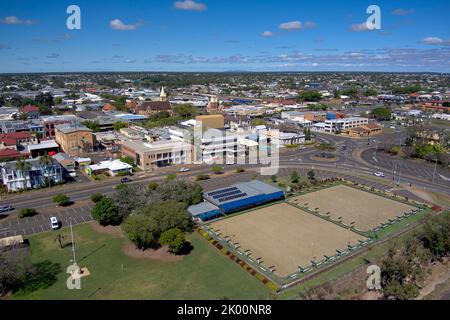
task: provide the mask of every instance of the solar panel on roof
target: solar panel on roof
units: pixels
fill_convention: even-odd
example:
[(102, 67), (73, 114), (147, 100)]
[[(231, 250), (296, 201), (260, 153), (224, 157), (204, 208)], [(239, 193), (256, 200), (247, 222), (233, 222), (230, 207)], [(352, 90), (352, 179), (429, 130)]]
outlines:
[(233, 195), (241, 193), (241, 191), (240, 190), (237, 190), (223, 194), (221, 194), (213, 196), (214, 199), (217, 199)]
[(212, 196), (210, 197), (217, 195), (228, 192), (235, 190), (239, 190), (235, 187), (231, 187), (233, 188), (229, 188), (216, 191), (208, 193), (208, 196)]
[(241, 193), (239, 194), (223, 198), (221, 198), (217, 201), (221, 202), (225, 202), (241, 198), (245, 197), (248, 195), (245, 193)]

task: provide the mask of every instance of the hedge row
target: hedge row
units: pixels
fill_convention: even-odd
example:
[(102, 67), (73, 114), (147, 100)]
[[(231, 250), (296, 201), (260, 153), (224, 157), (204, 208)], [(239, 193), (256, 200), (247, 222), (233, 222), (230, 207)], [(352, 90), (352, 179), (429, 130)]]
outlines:
[(234, 254), (225, 248), (216, 240), (209, 235), (209, 233), (200, 228), (197, 228), (197, 231), (214, 246), (231, 260), (236, 263), (271, 290), (276, 292), (279, 291), (279, 287), (274, 283), (263, 275), (255, 270), (249, 265), (244, 261), (240, 259)]

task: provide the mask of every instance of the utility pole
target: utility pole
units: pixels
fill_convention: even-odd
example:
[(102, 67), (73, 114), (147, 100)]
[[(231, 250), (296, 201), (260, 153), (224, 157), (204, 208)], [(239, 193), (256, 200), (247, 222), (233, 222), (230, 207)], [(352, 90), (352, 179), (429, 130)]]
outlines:
[(76, 262), (75, 247), (73, 233), (72, 222), (73, 221), (69, 220), (71, 235), (72, 248), (73, 260), (73, 264), (76, 265), (77, 265)]
[(435, 161), (435, 165), (434, 169), (432, 182), (434, 183), (435, 181), (435, 177), (437, 169), (438, 159), (436, 156)]

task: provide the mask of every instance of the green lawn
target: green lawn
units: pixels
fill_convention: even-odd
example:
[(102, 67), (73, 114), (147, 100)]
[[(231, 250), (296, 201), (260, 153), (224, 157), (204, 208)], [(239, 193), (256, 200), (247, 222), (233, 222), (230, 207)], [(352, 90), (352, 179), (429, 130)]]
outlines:
[[(135, 259), (127, 257), (123, 252), (122, 248), (126, 240), (118, 235), (101, 234), (93, 230), (89, 224), (74, 227), (77, 258), (78, 265), (89, 269), (92, 275), (82, 280), (82, 289), (71, 291), (66, 288), (67, 275), (65, 271), (70, 262), (71, 256), (71, 247), (61, 249), (56, 238), (56, 233), (47, 233), (29, 237), (33, 261), (37, 263), (46, 260), (61, 264), (63, 270), (58, 276), (58, 281), (49, 288), (40, 290), (24, 296), (15, 296), (16, 299), (173, 299), (177, 300), (210, 299), (267, 299), (271, 297), (271, 291), (265, 286), (219, 252), (197, 233), (187, 236), (194, 248), (182, 261), (172, 262), (165, 262), (146, 259)], [(61, 231), (67, 238), (69, 234), (67, 229)], [(122, 263), (125, 268), (122, 272)]]

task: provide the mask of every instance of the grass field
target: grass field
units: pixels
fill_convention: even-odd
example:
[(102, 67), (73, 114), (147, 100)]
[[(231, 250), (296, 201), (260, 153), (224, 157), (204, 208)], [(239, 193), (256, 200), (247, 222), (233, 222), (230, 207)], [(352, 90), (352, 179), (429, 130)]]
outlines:
[(334, 256), (337, 250), (347, 250), (347, 244), (355, 245), (360, 240), (366, 240), (362, 236), (296, 208), (286, 203), (282, 203), (212, 223), (208, 226), (218, 232), (223, 237), (229, 237), (232, 243), (238, 243), (242, 252), (250, 250), (252, 259), (261, 258), (264, 266), (269, 267), (275, 266), (275, 274), (281, 277), (285, 277), (298, 271), (298, 266), (305, 267), (309, 266), (312, 260), (317, 261), (323, 260), (325, 255)]
[[(30, 241), (33, 261), (38, 262), (48, 260), (60, 264), (63, 270), (58, 276), (58, 281), (49, 288), (37, 291), (25, 296), (14, 296), (13, 299), (173, 299), (178, 300), (209, 299), (221, 299), (226, 297), (230, 299), (265, 299), (270, 298), (271, 293), (269, 289), (215, 249), (197, 233), (191, 234), (188, 238), (193, 247), (192, 252), (180, 261), (172, 262), (165, 262), (156, 260), (131, 258), (125, 255), (122, 250), (127, 241), (123, 236), (95, 232), (90, 224), (85, 224), (74, 228), (78, 264), (89, 269), (91, 276), (82, 280), (82, 290), (69, 291), (66, 287), (67, 274), (65, 272), (71, 258), (71, 247), (61, 249), (56, 239), (56, 233), (47, 233), (29, 237)], [(69, 233), (66, 229), (61, 231), (67, 238)]]
[(321, 214), (325, 214), (330, 213), (330, 217), (336, 220), (340, 218), (343, 223), (347, 225), (353, 224), (358, 230), (365, 231), (369, 231), (377, 227), (382, 223), (387, 223), (389, 219), (394, 219), (398, 216), (417, 208), (413, 206), (409, 205), (364, 191), (343, 185), (339, 185), (334, 187), (292, 198), (290, 202), (303, 206), (307, 205), (310, 210), (319, 209)]

